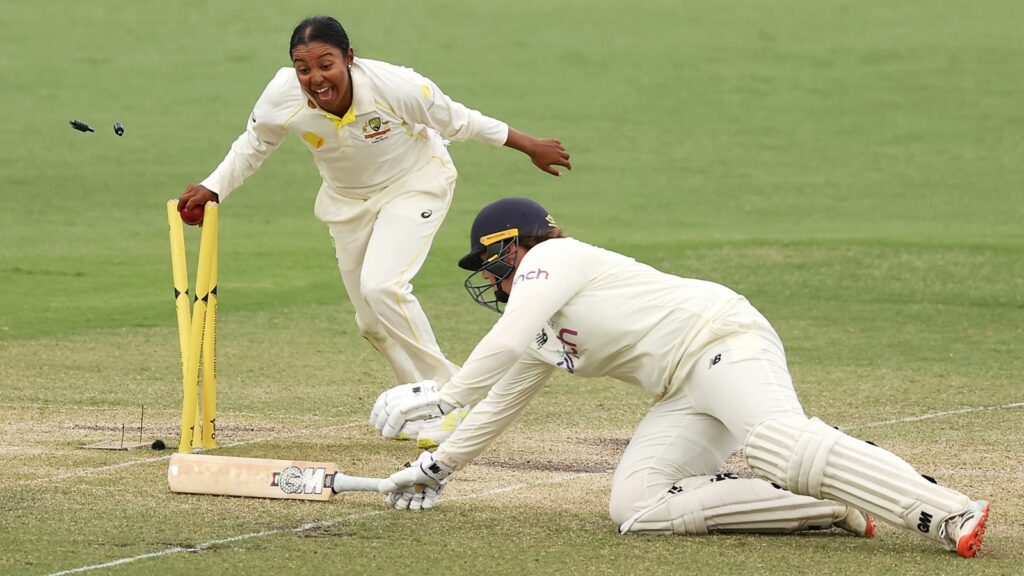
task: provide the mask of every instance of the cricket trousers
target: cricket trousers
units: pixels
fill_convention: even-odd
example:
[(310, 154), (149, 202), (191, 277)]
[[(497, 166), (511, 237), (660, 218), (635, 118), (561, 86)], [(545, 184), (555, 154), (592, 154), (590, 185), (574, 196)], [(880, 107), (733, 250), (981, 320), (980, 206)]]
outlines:
[(717, 320), (710, 329), (723, 335), (712, 341), (694, 363), (675, 375), (671, 392), (654, 404), (635, 432), (615, 472), (609, 506), (611, 517), (618, 523), (663, 498), (667, 491), (684, 479), (716, 474), (731, 452), (739, 447), (749, 430), (763, 420), (784, 417), (804, 417), (804, 412), (796, 395), (788, 369), (782, 342), (767, 320), (749, 305), (745, 305)]
[(395, 375), (396, 383), (406, 383), (429, 379), (442, 383), (447, 382), (458, 368), (441, 352), (424, 311), (413, 293), (412, 280), (423, 265), (433, 240), (449, 209), (454, 194), (457, 172), (446, 152), (368, 198), (363, 199), (348, 197), (323, 184), (316, 199), (315, 214), (328, 227), (344, 286), (355, 309), (357, 323), (363, 337), (386, 359)]

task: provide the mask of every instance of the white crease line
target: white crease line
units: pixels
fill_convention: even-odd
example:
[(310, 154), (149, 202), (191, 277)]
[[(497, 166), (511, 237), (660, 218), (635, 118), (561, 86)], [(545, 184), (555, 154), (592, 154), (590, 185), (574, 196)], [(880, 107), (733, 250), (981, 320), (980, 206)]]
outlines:
[[(326, 528), (343, 522), (373, 517), (387, 512), (391, 509), (381, 509), (302, 525), (295, 528), (284, 528), (251, 533), (210, 541), (190, 547), (174, 547), (159, 551), (120, 559), (104, 563), (75, 568), (53, 573), (49, 576), (59, 576), (105, 568), (109, 568), (142, 560), (186, 552), (200, 552), (218, 545), (290, 532), (301, 533), (306, 531)], [(563, 477), (547, 480), (518, 484), (447, 499), (448, 501), (466, 500), (504, 493), (532, 486), (555, 484), (570, 481), (582, 476), (590, 475), (595, 473), (575, 473)]]
[[(21, 409), (25, 408), (44, 409), (60, 412), (77, 410), (111, 412), (123, 412), (129, 410), (134, 411), (134, 407), (112, 407), (46, 404), (38, 403), (14, 403), (0, 402), (0, 407)], [(256, 413), (233, 411), (231, 412), (220, 412), (219, 418), (235, 416), (243, 416), (257, 418), (300, 419), (314, 419), (337, 418), (333, 416), (314, 414), (309, 415), (301, 414), (292, 414)], [(180, 409), (156, 408), (148, 408), (147, 412), (166, 413), (179, 414)]]
[[(183, 552), (199, 552), (221, 544), (282, 533), (290, 531), (298, 533), (314, 529), (328, 527), (345, 521), (370, 517), (385, 513), (389, 509), (383, 509), (304, 525), (289, 529), (280, 529), (250, 533), (218, 540), (209, 541), (189, 548), (176, 547), (132, 557), (124, 558), (105, 563), (75, 568), (50, 574), (52, 576), (84, 572), (96, 569), (107, 568), (151, 558), (161, 557)], [(846, 429), (866, 428), (898, 423), (911, 422), (967, 413), (1024, 407), (1024, 402), (994, 406), (962, 409), (846, 427)], [(522, 488), (536, 485), (553, 484), (569, 481), (580, 477), (607, 473), (609, 472), (581, 472), (550, 480), (502, 487), (474, 494), (446, 499), (446, 501), (465, 500), (513, 491)], [(137, 461), (126, 465), (144, 462)], [(159, 460), (170, 456), (154, 459)]]
[[(92, 475), (118, 469), (169, 459), (171, 454), (157, 457), (129, 461), (116, 464), (94, 468), (89, 468), (56, 476), (46, 477), (22, 482), (23, 485), (50, 484), (75, 477)], [(270, 440), (274, 440), (306, 434), (306, 430), (301, 433), (296, 433), (266, 437), (220, 445), (218, 449), (238, 447), (253, 444)], [(327, 428), (349, 428), (364, 425), (361, 423), (351, 423)], [(202, 449), (196, 449), (195, 452), (202, 452)]]
[(1001, 410), (1024, 407), (1024, 402), (1013, 403), (995, 406), (968, 408), (928, 414), (919, 416), (907, 417), (877, 422), (840, 427), (845, 430), (850, 430), (879, 427), (894, 424), (914, 422), (945, 417), (955, 415), (985, 411), (990, 411)]
[[(172, 455), (165, 455), (158, 457), (136, 460), (95, 468), (89, 468), (57, 476), (41, 478), (29, 481), (23, 482), (23, 484), (28, 485), (43, 483), (52, 483), (79, 476), (85, 476), (133, 466), (140, 464), (144, 464), (169, 459)], [(218, 446), (218, 448), (230, 448), (264, 441), (267, 438), (262, 438)], [(194, 452), (203, 452), (198, 449)]]

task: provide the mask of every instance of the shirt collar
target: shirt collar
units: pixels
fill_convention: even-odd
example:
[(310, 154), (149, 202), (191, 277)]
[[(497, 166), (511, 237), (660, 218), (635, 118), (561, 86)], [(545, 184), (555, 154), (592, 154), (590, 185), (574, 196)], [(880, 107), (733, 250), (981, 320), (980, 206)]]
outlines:
[(351, 105), (345, 115), (341, 117), (320, 108), (307, 95), (307, 102), (309, 106), (318, 108), (321, 114), (331, 121), (339, 128), (354, 122), (357, 114), (367, 113), (373, 109), (374, 97), (371, 84), (368, 77), (363, 69), (361, 61), (357, 58), (353, 58), (353, 64), (350, 70), (350, 82), (352, 86), (353, 96)]

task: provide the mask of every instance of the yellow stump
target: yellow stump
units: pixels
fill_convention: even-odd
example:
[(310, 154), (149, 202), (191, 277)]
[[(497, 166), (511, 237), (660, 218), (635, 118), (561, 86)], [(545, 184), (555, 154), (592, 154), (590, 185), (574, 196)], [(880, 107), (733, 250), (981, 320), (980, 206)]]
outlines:
[(180, 361), (184, 372), (187, 360), (188, 340), (191, 323), (190, 314), (189, 287), (184, 239), (183, 225), (176, 207), (177, 201), (169, 201), (167, 205), (171, 252), (173, 285), (179, 335)]
[(205, 208), (201, 246), (210, 243), (208, 290), (206, 297), (205, 324), (203, 331), (202, 362), (202, 431), (201, 444), (203, 448), (216, 448), (216, 396), (217, 392), (216, 373), (216, 320), (217, 302), (219, 206), (211, 201)]
[[(200, 240), (199, 259), (196, 276), (195, 301), (190, 315), (188, 303), (188, 281), (183, 228), (176, 201), (169, 201), (167, 207), (174, 284), (182, 368), (183, 398), (179, 452), (191, 452), (193, 447), (216, 448), (216, 303), (217, 264), (218, 205), (213, 202), (206, 203)], [(201, 433), (196, 435), (196, 427), (200, 417), (200, 383), (202, 383), (202, 412)]]

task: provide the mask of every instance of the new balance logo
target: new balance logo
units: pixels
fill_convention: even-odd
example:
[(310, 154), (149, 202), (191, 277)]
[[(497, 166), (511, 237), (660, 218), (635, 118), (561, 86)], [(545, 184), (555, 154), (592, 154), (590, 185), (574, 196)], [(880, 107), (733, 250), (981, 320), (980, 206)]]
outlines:
[(540, 349), (547, 343), (548, 339), (546, 332), (542, 329), (535, 338), (535, 342), (538, 349)]
[(930, 530), (931, 523), (933, 518), (932, 515), (927, 512), (921, 512), (917, 526), (917, 529), (923, 533), (927, 534)]
[(720, 362), (722, 358), (722, 354), (716, 354), (711, 360), (709, 364), (709, 369)]

